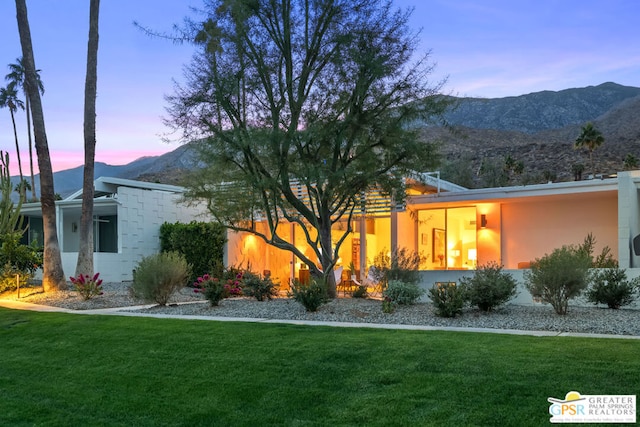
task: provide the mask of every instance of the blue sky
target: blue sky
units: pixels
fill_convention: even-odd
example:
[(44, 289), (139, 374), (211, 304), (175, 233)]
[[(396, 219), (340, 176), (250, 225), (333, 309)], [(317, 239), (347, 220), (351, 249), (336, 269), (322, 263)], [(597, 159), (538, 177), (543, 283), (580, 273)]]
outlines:
[[(600, 84), (609, 81), (632, 86), (640, 86), (640, 33), (637, 29), (638, 4), (636, 0), (393, 0), (401, 8), (414, 7), (411, 26), (417, 30), (421, 28), (419, 50), (430, 50), (437, 67), (432, 77), (434, 81), (449, 78), (443, 91), (458, 96), (491, 97), (515, 96), (543, 90), (556, 90)], [(168, 30), (190, 13), (189, 5), (200, 6), (200, 1), (152, 0), (102, 0), (101, 5), (98, 74), (97, 127), (97, 160), (112, 164), (125, 164), (144, 155), (158, 155), (177, 148), (177, 143), (167, 144), (160, 139), (168, 130), (162, 123), (165, 105), (164, 95), (172, 93), (172, 79), (181, 80), (182, 68), (189, 60), (193, 48), (149, 37), (133, 26), (133, 21), (158, 30)], [(88, 0), (66, 0), (62, 2), (27, 0), (36, 64), (41, 71), (46, 90), (43, 100), (46, 126), (54, 171), (82, 165), (82, 146), (83, 98), (88, 27)], [(21, 55), (13, 0), (3, 0), (0, 4), (0, 79), (9, 71), (5, 66)], [(8, 109), (0, 111), (0, 149), (9, 151), (12, 159), (12, 170), (16, 171), (15, 146)], [(23, 165), (26, 173), (27, 147), (24, 114), (19, 113), (17, 118)]]

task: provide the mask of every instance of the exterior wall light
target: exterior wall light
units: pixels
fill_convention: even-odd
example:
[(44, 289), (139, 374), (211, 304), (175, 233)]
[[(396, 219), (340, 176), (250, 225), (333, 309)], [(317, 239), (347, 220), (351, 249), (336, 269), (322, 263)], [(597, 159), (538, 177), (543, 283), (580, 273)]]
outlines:
[(480, 225), (482, 229), (486, 228), (487, 226), (487, 218), (485, 214), (482, 214), (481, 217)]

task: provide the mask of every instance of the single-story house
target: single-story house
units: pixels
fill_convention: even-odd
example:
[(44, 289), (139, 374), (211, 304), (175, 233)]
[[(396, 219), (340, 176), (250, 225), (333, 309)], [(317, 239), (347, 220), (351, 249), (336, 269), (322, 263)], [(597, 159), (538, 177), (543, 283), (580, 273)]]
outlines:
[[(94, 207), (94, 271), (99, 272), (104, 281), (125, 281), (132, 280), (132, 272), (136, 264), (144, 257), (158, 252), (160, 248), (159, 233), (160, 226), (165, 222), (180, 222), (187, 223), (193, 220), (202, 220), (201, 216), (206, 210), (192, 207), (187, 208), (178, 203), (185, 190), (181, 187), (118, 178), (100, 177), (94, 183), (95, 194)], [(62, 200), (56, 201), (56, 210), (58, 237), (65, 274), (70, 277), (75, 273), (79, 246), (79, 227), (82, 203), (82, 189)], [(43, 232), (42, 213), (40, 203), (28, 203), (23, 205), (21, 211), (28, 225), (28, 230), (23, 239), (29, 242), (36, 241), (43, 245)]]
[[(391, 206), (389, 200), (378, 194), (368, 194), (366, 208), (355, 216), (351, 233), (341, 246), (339, 264), (346, 270), (352, 262), (361, 280), (377, 256), (391, 253), (392, 248), (405, 248), (422, 254), (423, 287), (441, 281), (456, 281), (480, 265), (494, 260), (521, 280), (523, 271), (534, 260), (566, 244), (580, 244), (590, 232), (596, 239), (596, 254), (607, 245), (622, 268), (630, 269), (630, 277), (640, 276), (640, 254), (633, 249), (633, 239), (640, 234), (640, 171), (629, 171), (603, 179), (496, 188), (466, 189), (426, 174), (423, 180), (410, 186), (407, 199), (402, 206)], [(203, 220), (204, 208), (187, 207), (178, 203), (184, 190), (180, 187), (104, 177), (95, 180), (95, 269), (107, 280), (131, 280), (132, 270), (140, 259), (159, 250), (159, 226), (165, 222), (185, 222)], [(267, 271), (284, 285), (304, 273), (305, 265), (290, 253), (268, 245), (251, 234), (229, 232), (225, 257), (225, 265), (250, 266), (256, 272)], [(77, 231), (81, 209), (81, 191), (57, 203), (59, 236), (65, 272), (74, 272), (79, 241)], [(29, 240), (42, 238), (42, 223), (39, 203), (24, 205), (22, 211), (29, 221)], [(278, 232), (295, 244), (303, 253), (311, 255), (299, 225), (283, 224)], [(345, 228), (347, 223), (337, 223), (334, 233), (337, 238)], [(519, 302), (532, 302), (526, 291)], [(264, 229), (265, 225), (257, 222), (256, 227)]]

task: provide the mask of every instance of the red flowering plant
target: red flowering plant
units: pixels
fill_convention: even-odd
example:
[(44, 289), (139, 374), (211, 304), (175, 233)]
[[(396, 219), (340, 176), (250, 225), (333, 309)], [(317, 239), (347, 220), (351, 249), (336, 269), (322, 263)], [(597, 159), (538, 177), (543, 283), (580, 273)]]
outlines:
[(79, 293), (84, 300), (88, 300), (95, 296), (103, 295), (103, 291), (101, 286), (103, 281), (99, 277), (99, 273), (96, 273), (93, 277), (86, 275), (81, 274), (76, 277), (70, 277), (70, 280), (74, 286), (76, 291)]
[(243, 286), (243, 272), (235, 269), (226, 271), (222, 280), (207, 274), (197, 278), (193, 285), (195, 293), (203, 294), (212, 306), (217, 306), (221, 300), (231, 297), (243, 296), (242, 284)]

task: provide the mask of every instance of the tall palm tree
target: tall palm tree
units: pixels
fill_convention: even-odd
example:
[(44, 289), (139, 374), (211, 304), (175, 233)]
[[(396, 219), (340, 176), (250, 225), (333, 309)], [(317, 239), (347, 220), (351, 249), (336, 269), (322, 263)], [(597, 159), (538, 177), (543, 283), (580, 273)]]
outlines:
[(37, 76), (26, 4), (26, 0), (15, 0), (17, 21), (23, 57), (27, 94), (31, 104), (35, 141), (35, 145), (40, 173), (41, 193), (41, 202), (43, 222), (44, 242), (44, 256), (42, 282), (44, 291), (48, 292), (67, 288), (67, 284), (63, 270), (56, 225), (56, 218), (55, 195), (51, 162), (48, 145), (42, 104), (39, 91), (37, 89)]
[(97, 85), (97, 70), (99, 7), (100, 0), (90, 0), (89, 29), (87, 57), (87, 67), (85, 83), (84, 116), (84, 143), (85, 159), (83, 177), (82, 211), (80, 223), (79, 250), (75, 274), (77, 276), (81, 274), (93, 276), (93, 224), (94, 172), (96, 137), (96, 107)]
[(581, 129), (580, 135), (576, 138), (574, 146), (576, 148), (585, 148), (588, 150), (592, 171), (593, 176), (595, 179), (595, 168), (593, 160), (593, 151), (604, 143), (604, 138), (601, 132), (594, 127), (593, 123), (587, 122)]
[[(21, 184), (23, 181), (23, 175), (21, 161), (20, 151), (14, 113), (20, 108), (24, 110), (25, 106), (22, 100), (18, 99), (16, 87), (12, 82), (5, 88), (0, 88), (0, 108), (8, 108), (10, 112), (13, 126), (16, 149), (16, 154), (18, 162), (20, 181)], [(24, 186), (20, 185), (20, 197), (22, 202), (24, 202), (26, 197), (24, 189)]]
[[(26, 86), (25, 73), (22, 58), (17, 58), (15, 64), (9, 64), (10, 73), (5, 76), (6, 80), (15, 84), (16, 86), (21, 87), (25, 96), (26, 106), (26, 113), (28, 136), (29, 159), (30, 163), (31, 188), (32, 198), (33, 202), (37, 200), (34, 174), (33, 159), (33, 148), (31, 129), (31, 115), (29, 98), (27, 95), (28, 92)], [(36, 70), (36, 75), (37, 87), (40, 94), (44, 94), (44, 87), (40, 77), (40, 70)]]

